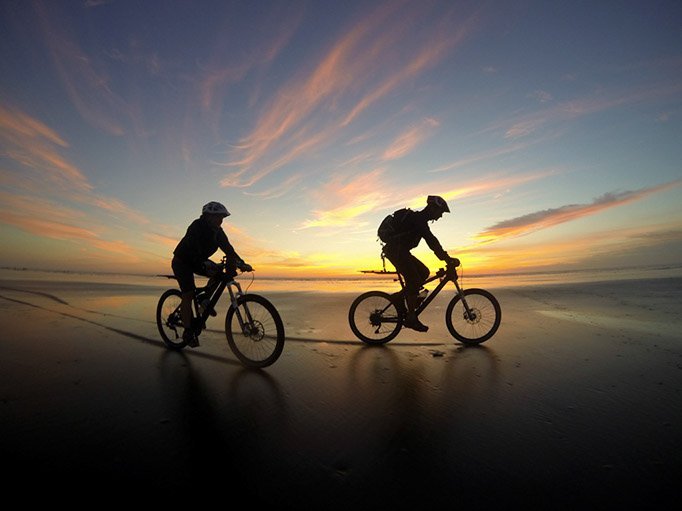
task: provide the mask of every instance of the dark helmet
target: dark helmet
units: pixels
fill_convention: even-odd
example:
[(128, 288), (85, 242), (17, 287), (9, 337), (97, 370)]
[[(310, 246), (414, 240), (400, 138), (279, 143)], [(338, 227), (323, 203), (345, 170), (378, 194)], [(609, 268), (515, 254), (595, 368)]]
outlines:
[(433, 205), (439, 209), (443, 212), (451, 212), (446, 202), (442, 197), (438, 196), (428, 196), (427, 201), (427, 205)]
[(229, 212), (224, 205), (218, 202), (213, 201), (204, 205), (202, 209), (202, 214), (219, 214), (225, 217), (230, 216)]

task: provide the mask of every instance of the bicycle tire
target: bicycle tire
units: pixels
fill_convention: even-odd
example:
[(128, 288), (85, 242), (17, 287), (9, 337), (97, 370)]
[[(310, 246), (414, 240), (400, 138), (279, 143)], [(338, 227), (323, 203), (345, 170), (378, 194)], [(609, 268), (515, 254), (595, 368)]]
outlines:
[(467, 345), (478, 345), (490, 339), (497, 331), (501, 322), (501, 308), (496, 298), (489, 292), (482, 289), (473, 288), (462, 291), (469, 306), (475, 313), (475, 318), (469, 318), (462, 303), (460, 295), (455, 296), (448, 305), (446, 311), (446, 324), (449, 331), (454, 338)]
[(187, 344), (182, 337), (182, 331), (178, 332), (178, 329), (184, 329), (182, 322), (180, 312), (180, 305), (182, 298), (181, 292), (176, 289), (169, 289), (162, 294), (157, 304), (156, 317), (157, 327), (162, 338), (167, 347), (176, 350), (182, 350)]
[[(243, 365), (250, 368), (262, 368), (273, 364), (279, 357), (283, 350), (285, 339), (284, 325), (278, 312), (273, 304), (260, 295), (249, 294), (238, 297), (236, 307), (230, 306), (227, 311), (225, 319), (225, 331), (227, 340), (231, 350)], [(239, 308), (241, 316), (245, 318), (245, 304), (248, 308), (253, 322), (247, 331), (242, 330), (235, 311)]]
[[(382, 345), (394, 339), (400, 331), (405, 317), (398, 309), (389, 294), (381, 291), (369, 291), (358, 296), (350, 306), (348, 317), (351, 330), (360, 340), (370, 345)], [(386, 328), (382, 330), (383, 325), (391, 325)], [(382, 313), (385, 309), (389, 314)], [(381, 321), (385, 317), (388, 321)]]

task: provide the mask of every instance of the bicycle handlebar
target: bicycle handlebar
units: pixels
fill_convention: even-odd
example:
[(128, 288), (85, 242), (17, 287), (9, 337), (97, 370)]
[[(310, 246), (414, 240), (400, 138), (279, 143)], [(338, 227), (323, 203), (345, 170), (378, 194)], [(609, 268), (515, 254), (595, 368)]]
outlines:
[(441, 268), (437, 271), (435, 275), (439, 278), (448, 277), (454, 280), (458, 279), (457, 269), (456, 271), (457, 266), (452, 265), (448, 264), (445, 268)]

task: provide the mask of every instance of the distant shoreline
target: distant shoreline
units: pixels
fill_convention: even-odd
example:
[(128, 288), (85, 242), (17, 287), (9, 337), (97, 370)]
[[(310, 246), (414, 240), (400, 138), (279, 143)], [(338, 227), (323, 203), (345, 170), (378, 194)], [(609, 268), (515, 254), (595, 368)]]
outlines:
[[(682, 262), (675, 264), (640, 266), (633, 266), (614, 268), (596, 268), (553, 270), (539, 270), (473, 273), (465, 272), (466, 278), (527, 277), (540, 276), (612, 273), (620, 273), (625, 274), (669, 271), (673, 276), (682, 275)], [(0, 271), (25, 272), (56, 274), (137, 277), (159, 277), (161, 274), (82, 270), (53, 269), (7, 266), (0, 266)], [(387, 276), (367, 274), (362, 274), (359, 269), (355, 274), (312, 277), (288, 276), (258, 276), (258, 280), (281, 281), (336, 281), (375, 280), (393, 280), (394, 276)]]
[[(682, 279), (682, 264), (609, 269), (571, 270), (539, 272), (541, 271), (492, 274), (469, 274), (465, 269), (458, 282), (465, 288), (477, 287), (487, 289), (514, 288), (555, 285), (584, 285), (592, 283), (660, 279)], [(285, 277), (263, 276), (256, 271), (254, 274), (243, 274), (237, 279), (247, 290), (253, 284), (256, 290), (270, 292), (347, 292), (356, 293), (372, 290), (391, 291), (398, 287), (394, 275), (374, 275), (362, 274), (332, 277)], [(151, 287), (157, 289), (175, 287), (176, 283), (162, 274), (138, 274), (114, 272), (93, 272), (62, 270), (44, 270), (10, 267), (0, 267), (0, 281), (68, 282), (72, 283), (77, 282), (101, 286), (109, 284), (116, 285)], [(197, 285), (202, 286), (203, 277), (197, 277)]]

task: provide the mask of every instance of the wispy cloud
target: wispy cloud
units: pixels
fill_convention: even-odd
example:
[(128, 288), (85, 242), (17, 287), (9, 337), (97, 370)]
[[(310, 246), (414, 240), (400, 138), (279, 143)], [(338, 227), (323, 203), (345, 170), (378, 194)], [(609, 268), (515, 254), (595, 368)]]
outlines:
[(392, 160), (404, 157), (411, 152), (420, 144), (429, 137), (433, 130), (440, 125), (439, 121), (433, 118), (427, 118), (418, 124), (410, 128), (396, 138), (386, 150), (383, 155), (383, 160)]
[[(239, 169), (225, 176), (222, 182), (223, 186), (249, 187), (276, 170), (338, 138), (340, 132), (358, 118), (367, 108), (438, 62), (468, 33), (469, 22), (454, 24), (443, 21), (430, 35), (401, 54), (396, 52), (399, 42), (405, 38), (418, 21), (422, 4), (403, 2), (386, 2), (340, 37), (311, 69), (303, 69), (279, 90), (256, 123), (254, 129), (237, 144), (232, 159), (223, 165)], [(414, 16), (404, 14), (407, 8)]]
[(73, 37), (62, 27), (53, 21), (53, 16), (50, 10), (51, 6), (36, 2), (35, 7), (38, 13), (40, 27), (54, 65), (59, 77), (73, 104), (83, 118), (93, 126), (111, 135), (119, 136), (125, 133), (125, 119), (131, 116), (130, 108), (122, 98), (112, 90), (109, 76), (104, 66), (81, 48)]
[(604, 194), (588, 204), (574, 204), (543, 210), (500, 222), (486, 229), (476, 237), (479, 242), (491, 242), (506, 238), (519, 237), (553, 226), (595, 214), (607, 209), (633, 202), (680, 185), (682, 180), (678, 180), (657, 186), (638, 190)]
[(509, 142), (507, 145), (496, 147), (468, 155), (451, 162), (429, 170), (426, 172), (433, 173), (438, 173), (470, 167), (478, 163), (499, 158), (501, 156), (503, 156), (524, 150), (532, 146), (546, 141), (550, 136), (539, 138), (531, 140)]
[(402, 187), (398, 186), (389, 179), (384, 168), (378, 168), (370, 172), (355, 174), (336, 174), (313, 194), (313, 198), (325, 207), (313, 210), (314, 218), (304, 221), (302, 228), (326, 228), (355, 227), (362, 224), (362, 217), (374, 213), (390, 212), (398, 208), (409, 207), (416, 210), (424, 207), (428, 195), (439, 194), (448, 201), (483, 196), (546, 177), (556, 172), (550, 170), (511, 175), (490, 175), (474, 181), (465, 181), (453, 188), (451, 180), (446, 180)]
[(319, 202), (325, 204), (327, 208), (313, 211), (315, 218), (304, 222), (301, 228), (326, 227), (338, 227), (352, 225), (356, 222), (357, 217), (377, 209), (386, 203), (391, 195), (383, 181), (384, 169), (377, 169), (370, 172), (350, 177), (336, 175), (325, 185), (316, 192)]
[(427, 195), (437, 194), (443, 197), (446, 201), (485, 196), (520, 185), (548, 177), (557, 173), (552, 169), (508, 175), (489, 175), (484, 178), (471, 181), (465, 181), (453, 188), (449, 182), (433, 183), (427, 186), (421, 186), (429, 190), (415, 196), (413, 194), (411, 198), (407, 203), (412, 209), (424, 207), (426, 204)]
[[(54, 239), (83, 241), (100, 250), (122, 252), (124, 244), (106, 238), (114, 224), (125, 227), (132, 221), (136, 226), (149, 223), (145, 216), (118, 199), (98, 194), (83, 172), (61, 153), (68, 151), (69, 145), (65, 139), (44, 123), (16, 109), (0, 106), (0, 146), (6, 161), (0, 175), (0, 185), (5, 189), (0, 191), (0, 221), (39, 236)], [(99, 222), (96, 218), (104, 216), (107, 220), (103, 223)], [(124, 246), (129, 253), (135, 252), (130, 246)]]
[[(678, 83), (661, 83), (661, 84), (629, 90), (621, 90), (608, 94), (602, 93), (597, 95), (559, 102), (551, 101), (552, 106), (540, 111), (497, 122), (490, 129), (504, 129), (504, 139), (515, 139), (527, 136), (548, 124), (572, 120), (625, 105), (679, 96), (682, 91), (682, 85)], [(551, 102), (542, 100), (547, 97), (546, 93), (539, 92), (535, 94), (542, 104)]]

